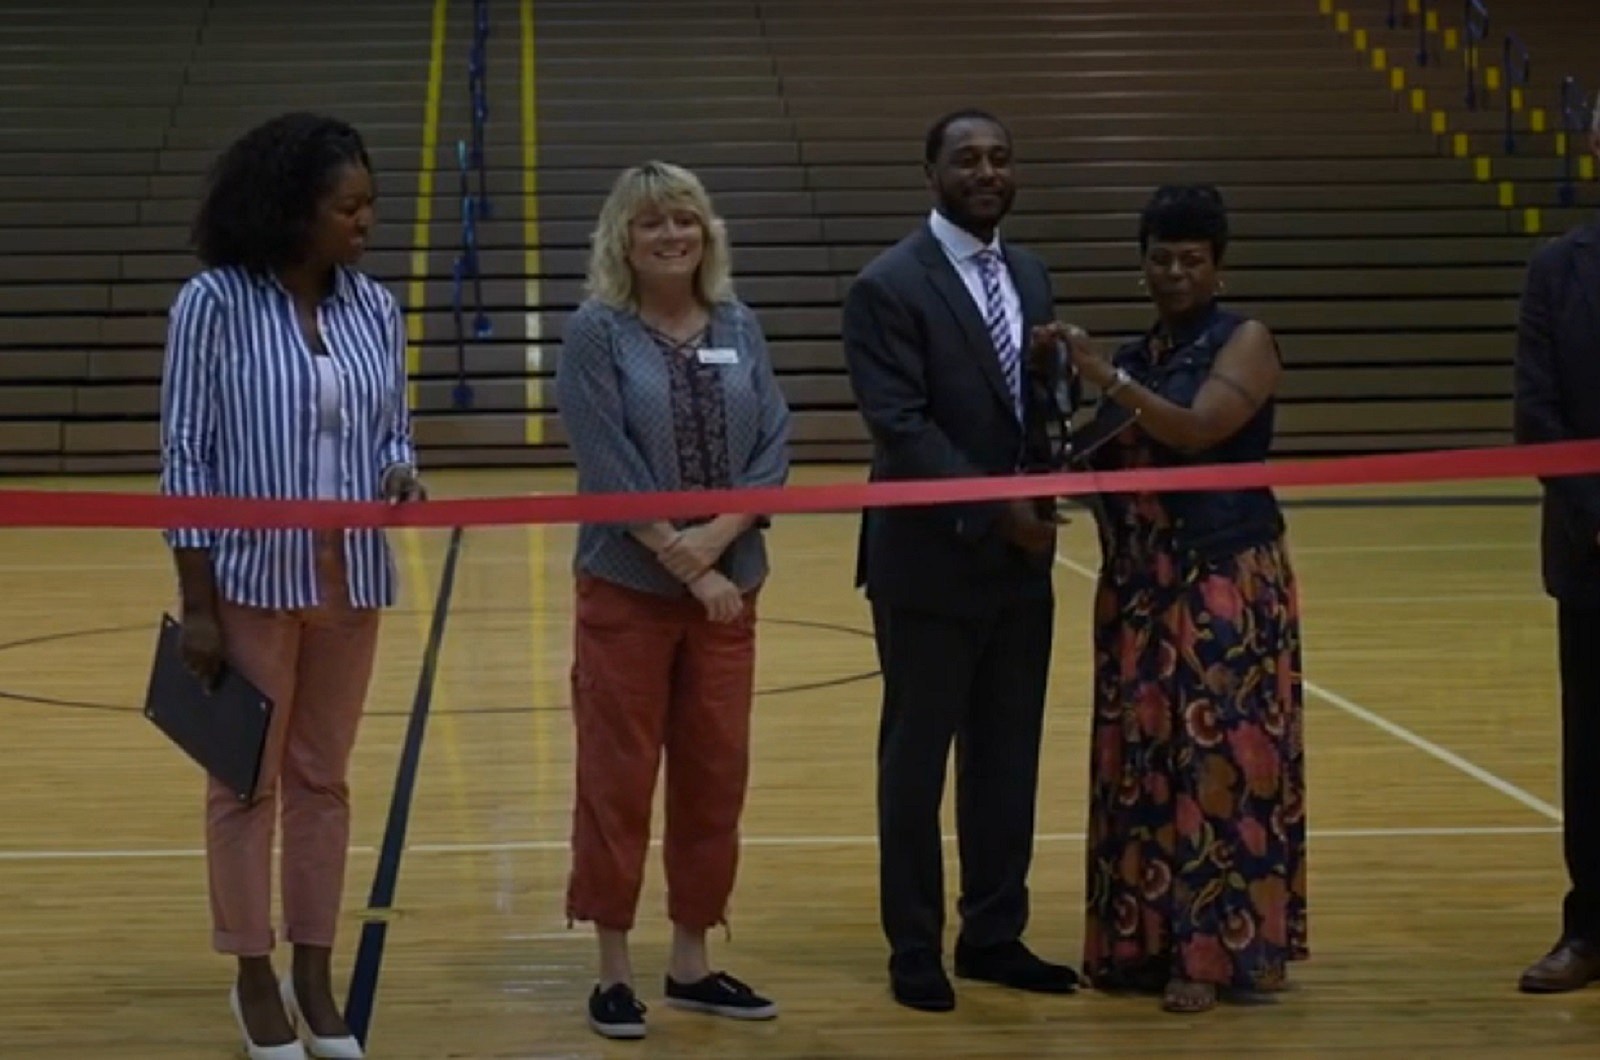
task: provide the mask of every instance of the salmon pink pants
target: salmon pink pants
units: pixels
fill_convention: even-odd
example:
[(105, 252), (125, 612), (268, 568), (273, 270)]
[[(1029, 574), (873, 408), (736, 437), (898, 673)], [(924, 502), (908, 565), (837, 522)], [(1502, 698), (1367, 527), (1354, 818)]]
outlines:
[(221, 953), (248, 957), (269, 955), (275, 944), (271, 913), (271, 863), (275, 825), (282, 809), (282, 891), (285, 937), (292, 944), (332, 947), (342, 895), (350, 827), (347, 770), (373, 668), (379, 622), (379, 612), (350, 606), (339, 534), (318, 537), (318, 562), (322, 604), (301, 611), (271, 611), (222, 602), (219, 614), (228, 661), (275, 703), (255, 799), (246, 804), (216, 780), (209, 781), (206, 804), (206, 841), (214, 947)]
[(567, 909), (569, 917), (617, 931), (633, 927), (650, 837), (652, 801), (663, 752), (666, 760), (664, 862), (670, 919), (681, 926), (703, 930), (724, 921), (739, 858), (738, 825), (746, 794), (755, 656), (755, 593), (747, 595), (742, 617), (727, 624), (711, 623), (698, 600), (662, 598), (588, 576), (578, 577), (572, 695), (577, 744), (576, 789)]

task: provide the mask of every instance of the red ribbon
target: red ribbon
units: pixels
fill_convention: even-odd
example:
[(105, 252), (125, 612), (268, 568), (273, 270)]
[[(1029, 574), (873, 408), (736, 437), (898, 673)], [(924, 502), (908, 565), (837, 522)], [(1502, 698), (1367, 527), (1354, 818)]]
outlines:
[(836, 484), (736, 490), (483, 497), (395, 505), (382, 502), (292, 501), (223, 497), (181, 497), (101, 491), (0, 490), (0, 527), (53, 527), (263, 529), (301, 528), (450, 527), (576, 523), (628, 523), (729, 514), (770, 515), (852, 511), (869, 508), (985, 501), (1025, 497), (1111, 493), (1231, 490), (1258, 487), (1342, 486), (1564, 476), (1600, 472), (1600, 440), (1280, 462), (1016, 476)]

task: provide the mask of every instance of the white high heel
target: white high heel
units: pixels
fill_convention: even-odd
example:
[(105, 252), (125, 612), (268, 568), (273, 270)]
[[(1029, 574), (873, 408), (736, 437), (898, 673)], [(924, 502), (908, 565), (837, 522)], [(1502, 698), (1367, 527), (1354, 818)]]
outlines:
[(230, 1006), (246, 1049), (249, 1060), (307, 1060), (307, 1055), (301, 1043), (297, 1040), (278, 1045), (266, 1046), (258, 1045), (252, 1040), (245, 1022), (239, 1000), (237, 982), (230, 991)]
[(318, 1037), (311, 1028), (309, 1022), (305, 1020), (294, 991), (292, 976), (286, 976), (281, 983), (281, 992), (286, 1010), (292, 1023), (303, 1028), (310, 1056), (322, 1060), (364, 1060), (365, 1054), (358, 1040), (352, 1035), (336, 1037)]

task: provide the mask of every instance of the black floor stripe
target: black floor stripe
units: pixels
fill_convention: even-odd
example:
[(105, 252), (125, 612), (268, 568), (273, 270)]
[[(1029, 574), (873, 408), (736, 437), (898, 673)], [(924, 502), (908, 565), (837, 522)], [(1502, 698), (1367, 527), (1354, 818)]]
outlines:
[(363, 923), (346, 1006), (346, 1020), (355, 1036), (365, 1045), (370, 1027), (386, 939), (388, 910), (392, 907), (406, 836), (410, 810), (435, 683), (437, 665), (452, 596), (463, 531), (458, 527), (452, 531), (441, 577), (416, 692), (399, 763), (378, 862)]

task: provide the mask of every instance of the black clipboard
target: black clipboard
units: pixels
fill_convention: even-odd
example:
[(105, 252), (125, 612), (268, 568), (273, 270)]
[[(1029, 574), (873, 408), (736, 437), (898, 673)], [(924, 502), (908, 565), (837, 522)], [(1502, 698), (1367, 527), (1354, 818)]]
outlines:
[(1069, 465), (1081, 470), (1089, 470), (1089, 458), (1119, 435), (1124, 429), (1138, 420), (1140, 410), (1114, 406), (1108, 415), (1095, 415), (1081, 432), (1074, 432), (1068, 459)]
[(143, 713), (152, 723), (210, 775), (231, 789), (241, 801), (248, 801), (256, 794), (274, 703), (235, 669), (225, 666), (214, 688), (210, 689), (185, 666), (180, 649), (181, 626), (171, 615), (163, 614)]
[[(1085, 471), (1091, 470), (1090, 457), (1118, 437), (1124, 429), (1138, 420), (1139, 410), (1112, 405), (1107, 414), (1098, 414), (1085, 425), (1084, 430), (1073, 432), (1072, 445), (1067, 457), (1068, 467), (1074, 470)], [(1107, 518), (1103, 495), (1097, 492), (1077, 494), (1071, 499), (1090, 512), (1097, 522), (1103, 523)]]

